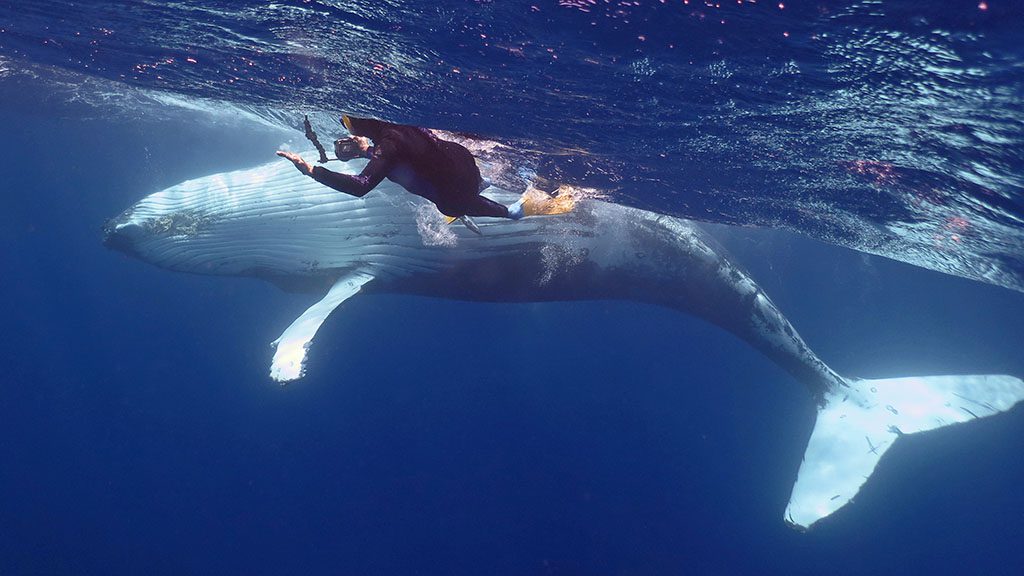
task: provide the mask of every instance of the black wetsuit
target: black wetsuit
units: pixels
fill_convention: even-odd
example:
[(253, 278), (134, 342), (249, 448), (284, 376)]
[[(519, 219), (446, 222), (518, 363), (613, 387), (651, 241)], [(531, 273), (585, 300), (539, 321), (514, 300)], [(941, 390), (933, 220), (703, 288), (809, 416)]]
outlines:
[(386, 178), (402, 186), (410, 192), (432, 201), (442, 213), (450, 217), (473, 216), (510, 217), (505, 206), (480, 195), (482, 179), (471, 152), (459, 144), (439, 139), (426, 129), (389, 123), (377, 120), (349, 118), (353, 135), (370, 138), (374, 145), (369, 162), (359, 175), (340, 174), (316, 165), (311, 176), (319, 182), (337, 190), (359, 197), (366, 194)]

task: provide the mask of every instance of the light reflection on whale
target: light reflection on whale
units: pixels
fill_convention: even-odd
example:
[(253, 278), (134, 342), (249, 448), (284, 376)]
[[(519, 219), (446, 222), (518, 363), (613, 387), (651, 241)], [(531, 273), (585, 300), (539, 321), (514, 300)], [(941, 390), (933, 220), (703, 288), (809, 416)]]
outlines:
[[(762, 352), (808, 388), (819, 410), (785, 515), (790, 524), (804, 529), (842, 507), (855, 496), (883, 454), (900, 436), (1003, 412), (1024, 398), (1024, 381), (1007, 375), (919, 376), (872, 380), (841, 377), (818, 358), (754, 281), (724, 255), (694, 222), (591, 199), (582, 199), (571, 214), (519, 220), (477, 219), (484, 235), (476, 235), (460, 226), (447, 226), (432, 206), (387, 181), (362, 199), (334, 191), (300, 174), (288, 162), (273, 162), (259, 167), (190, 180), (146, 197), (104, 227), (106, 244), (158, 266), (182, 272), (258, 277), (291, 289), (318, 290), (327, 294), (287, 327), (276, 341), (270, 376), (281, 383), (302, 377), (308, 346), (330, 312), (356, 293), (387, 292), (495, 302), (525, 302), (605, 299), (637, 300), (689, 313), (726, 329)], [(490, 187), (485, 194), (507, 205), (516, 195)], [(345, 164), (343, 171), (358, 172), (363, 160)]]

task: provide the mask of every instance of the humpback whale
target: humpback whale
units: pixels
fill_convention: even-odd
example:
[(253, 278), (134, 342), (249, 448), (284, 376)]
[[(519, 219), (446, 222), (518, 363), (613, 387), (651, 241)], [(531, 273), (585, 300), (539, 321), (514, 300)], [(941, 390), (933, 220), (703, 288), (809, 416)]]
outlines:
[[(104, 244), (166, 269), (193, 273), (258, 277), (292, 290), (319, 290), (323, 297), (294, 320), (275, 341), (270, 376), (281, 384), (302, 377), (307, 350), (320, 326), (335, 309), (358, 293), (399, 293), (478, 301), (519, 302), (612, 299), (637, 300), (689, 313), (728, 330), (773, 360), (807, 388), (817, 406), (817, 417), (783, 518), (791, 525), (803, 530), (852, 501), (884, 453), (899, 437), (1004, 412), (1024, 398), (1024, 381), (1009, 375), (907, 376), (872, 380), (840, 376), (815, 355), (764, 291), (693, 222), (593, 199), (580, 199), (572, 214), (511, 220), (479, 218), (480, 236), (461, 226), (448, 226), (433, 206), (387, 183), (360, 199), (333, 190), (299, 174), (288, 162), (273, 162), (258, 167), (193, 179), (147, 196), (104, 226)], [(507, 204), (519, 196), (493, 187), (486, 195)], [(358, 172), (365, 161), (346, 163), (345, 172)]]

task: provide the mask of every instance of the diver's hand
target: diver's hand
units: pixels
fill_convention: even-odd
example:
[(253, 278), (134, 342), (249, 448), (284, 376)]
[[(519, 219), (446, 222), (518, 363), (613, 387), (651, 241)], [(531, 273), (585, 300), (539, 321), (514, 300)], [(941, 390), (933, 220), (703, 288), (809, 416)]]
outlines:
[(291, 161), (300, 172), (308, 176), (312, 175), (313, 168), (310, 163), (294, 152), (282, 151), (278, 150), (276, 154)]

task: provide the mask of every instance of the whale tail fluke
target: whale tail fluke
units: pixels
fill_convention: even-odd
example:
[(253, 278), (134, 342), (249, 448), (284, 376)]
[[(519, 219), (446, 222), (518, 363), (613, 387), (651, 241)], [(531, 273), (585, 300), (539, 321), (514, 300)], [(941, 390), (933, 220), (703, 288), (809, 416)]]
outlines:
[(1024, 398), (1024, 381), (1007, 375), (977, 375), (973, 376), (938, 376), (864, 380), (850, 379), (847, 388), (828, 393), (819, 411), (786, 512), (786, 521), (798, 529), (804, 529), (834, 512), (853, 499), (872, 472), (880, 458), (899, 436), (933, 429), (1000, 413), (1009, 409)]

